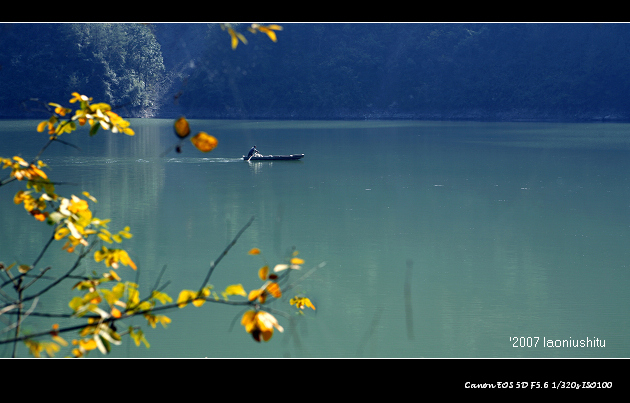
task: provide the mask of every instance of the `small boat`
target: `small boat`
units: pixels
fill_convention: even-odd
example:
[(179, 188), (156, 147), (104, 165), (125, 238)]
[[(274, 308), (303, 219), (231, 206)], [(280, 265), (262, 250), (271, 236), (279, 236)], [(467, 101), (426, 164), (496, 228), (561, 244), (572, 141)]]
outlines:
[(277, 155), (265, 155), (255, 154), (250, 158), (244, 155), (242, 160), (249, 161), (272, 160), (298, 160), (304, 157), (304, 154)]

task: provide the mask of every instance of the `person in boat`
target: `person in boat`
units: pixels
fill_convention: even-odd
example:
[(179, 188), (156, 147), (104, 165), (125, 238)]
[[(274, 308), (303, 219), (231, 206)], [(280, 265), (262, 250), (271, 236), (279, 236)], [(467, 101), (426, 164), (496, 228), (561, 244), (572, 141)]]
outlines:
[(250, 158), (254, 155), (259, 153), (260, 152), (256, 149), (256, 145), (254, 145), (250, 150), (247, 157)]

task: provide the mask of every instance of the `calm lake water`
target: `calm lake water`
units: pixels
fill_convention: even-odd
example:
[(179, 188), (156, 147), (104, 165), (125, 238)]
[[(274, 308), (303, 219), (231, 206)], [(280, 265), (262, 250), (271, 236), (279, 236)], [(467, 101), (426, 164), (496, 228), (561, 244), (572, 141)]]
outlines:
[[(387, 121), (234, 121), (190, 120), (193, 132), (204, 130), (219, 138), (218, 149), (203, 155), (186, 142), (182, 154), (159, 155), (176, 142), (171, 120), (131, 120), (137, 134), (133, 137), (103, 132), (90, 139), (85, 129), (62, 137), (82, 150), (55, 144), (44, 154), (52, 179), (74, 183), (56, 187), (65, 196), (87, 190), (99, 200), (95, 208), (97, 217), (111, 218), (110, 229), (116, 231), (129, 224), (134, 237), (124, 244), (139, 267), (139, 281), (144, 292), (153, 286), (163, 265), (168, 266), (162, 281), (171, 281), (166, 291), (176, 298), (179, 290), (198, 288), (209, 266), (250, 217), (256, 216), (253, 224), (218, 266), (209, 282), (219, 291), (229, 284), (242, 283), (247, 290), (261, 286), (256, 274), (263, 260), (246, 252), (258, 246), (270, 265), (280, 262), (295, 245), (308, 268), (323, 262), (327, 264), (298, 285), (317, 306), (294, 325), (280, 317), (285, 333), (276, 333), (269, 343), (255, 343), (240, 324), (241, 308), (212, 304), (167, 312), (173, 321), (167, 329), (147, 327), (145, 320), (126, 321), (126, 325), (142, 324), (152, 348), (136, 347), (127, 337), (113, 352), (112, 357), (629, 357), (630, 307), (630, 124), (508, 123)], [(0, 262), (32, 262), (50, 233), (47, 225), (35, 222), (11, 200), (19, 187), (15, 184), (0, 188)], [(38, 121), (0, 121), (0, 156), (34, 156), (46, 139), (35, 131)], [(240, 158), (255, 143), (263, 154), (305, 153), (302, 161), (244, 162)], [(67, 303), (72, 293), (59, 292), (39, 302), (43, 312), (68, 312)], [(68, 256), (58, 243), (42, 265), (67, 268)], [(31, 320), (27, 329), (33, 331), (47, 329), (54, 320)], [(82, 272), (103, 271), (104, 266), (87, 259)], [(137, 273), (122, 267), (119, 274), (133, 282)], [(273, 306), (290, 313), (293, 308), (281, 301)], [(10, 355), (10, 349), (0, 345), (0, 355)], [(558, 346), (563, 340), (579, 347)]]

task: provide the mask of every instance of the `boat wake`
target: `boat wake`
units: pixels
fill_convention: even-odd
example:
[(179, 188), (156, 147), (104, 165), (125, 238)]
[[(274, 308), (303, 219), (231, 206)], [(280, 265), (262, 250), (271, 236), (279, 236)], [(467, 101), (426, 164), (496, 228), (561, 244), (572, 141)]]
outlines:
[(166, 163), (196, 163), (194, 164), (203, 163), (222, 163), (239, 162), (243, 161), (239, 158), (193, 158), (188, 157), (184, 158), (170, 158), (166, 159)]
[(44, 162), (51, 166), (98, 165), (116, 164), (119, 165), (148, 163), (174, 163), (191, 164), (214, 163), (219, 163), (242, 162), (241, 158), (199, 158), (184, 157), (162, 158), (113, 157), (66, 156), (64, 157), (59, 157), (43, 158)]

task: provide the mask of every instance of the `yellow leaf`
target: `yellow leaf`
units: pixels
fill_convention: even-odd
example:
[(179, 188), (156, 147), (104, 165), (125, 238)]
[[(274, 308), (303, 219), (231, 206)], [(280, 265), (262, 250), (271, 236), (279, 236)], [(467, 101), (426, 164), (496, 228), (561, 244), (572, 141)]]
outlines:
[[(157, 315), (154, 315), (146, 314), (144, 315), (148, 322), (151, 326), (153, 328), (155, 328), (157, 324), (158, 320)], [(165, 326), (164, 323), (163, 326)]]
[(18, 156), (14, 156), (13, 159), (14, 160), (19, 164), (25, 167), (28, 167), (29, 165), (24, 159)]
[(191, 290), (182, 290), (179, 295), (178, 298), (177, 303), (179, 308), (183, 308), (184, 307), (190, 302), (194, 300), (197, 296), (197, 292), (195, 292)]
[(141, 342), (145, 344), (146, 348), (150, 348), (150, 345), (144, 335), (143, 330), (139, 329), (135, 332), (133, 327), (129, 327), (130, 333), (130, 335), (134, 341), (137, 347), (138, 346), (139, 346)]
[(274, 282), (272, 282), (266, 287), (266, 291), (271, 294), (274, 298), (280, 298), (282, 295), (281, 290), (278, 284)]
[(34, 357), (39, 358), (41, 357), (41, 353), (43, 350), (43, 344), (38, 342), (28, 339), (24, 341), (25, 345), (28, 347), (30, 352)]
[[(112, 289), (112, 293), (113, 291), (118, 297), (118, 298), (122, 297), (125, 291), (125, 284), (121, 283), (117, 283)], [(114, 276), (119, 282), (120, 280), (115, 271), (111, 270), (109, 271), (110, 275)], [(128, 284), (130, 289), (134, 289), (133, 283), (126, 283)]]
[(133, 235), (127, 231), (129, 231), (129, 230), (127, 226), (124, 231), (120, 231), (119, 234), (121, 236), (128, 239), (132, 238)]
[(95, 198), (86, 191), (84, 191), (83, 194), (85, 196), (91, 200), (92, 201), (96, 203), (97, 202), (96, 198)]
[(145, 315), (150, 325), (154, 328), (155, 328), (157, 323), (161, 323), (164, 328), (166, 328), (169, 323), (171, 323), (171, 319), (164, 315)]
[(303, 264), (305, 260), (295, 257), (291, 259), (291, 263), (296, 265)]
[(159, 321), (166, 329), (167, 324), (171, 323), (171, 319), (168, 317), (164, 315), (157, 315)]
[(234, 32), (234, 28), (228, 27), (228, 33), (229, 33), (231, 37), (231, 41), (232, 49), (236, 49), (239, 40), (240, 40), (245, 44), (247, 44), (247, 41), (245, 37), (241, 34), (235, 31)]
[[(120, 295), (118, 295), (110, 290), (104, 289), (102, 289), (101, 292), (102, 293), (105, 300), (110, 306), (124, 304), (120, 303), (118, 303), (119, 301)], [(112, 316), (114, 316), (114, 313), (112, 309)], [(120, 312), (117, 313), (120, 314)]]
[(137, 268), (136, 264), (132, 261), (127, 252), (123, 250), (120, 250), (120, 262), (127, 266), (129, 266), (134, 270), (138, 269)]
[(169, 303), (172, 302), (172, 299), (168, 294), (154, 290), (152, 293), (151, 298), (157, 299), (158, 300), (163, 304)]
[(251, 255), (257, 255), (261, 253), (260, 249), (258, 248), (252, 248), (248, 253)]
[(103, 231), (107, 231), (102, 229), (101, 228), (101, 232), (98, 235), (99, 238), (104, 241), (108, 243), (112, 243), (112, 240), (109, 234), (104, 233)]
[(76, 296), (70, 301), (69, 306), (73, 311), (77, 311), (82, 305), (83, 307), (83, 299), (80, 297)]
[(267, 280), (269, 271), (269, 266), (265, 265), (266, 266), (261, 267), (258, 272), (259, 278), (264, 281), (265, 280)]
[(266, 26), (268, 29), (277, 30), (283, 30), (283, 27), (279, 25), (275, 24), (271, 24)]
[(270, 39), (274, 42), (278, 41), (277, 40), (275, 32), (274, 32), (266, 27), (262, 26), (261, 25), (258, 29), (262, 32), (266, 33)]
[(60, 123), (56, 130), (57, 135), (58, 134), (69, 133), (76, 129), (76, 125), (74, 121), (69, 121), (71, 122), (66, 122)]
[(64, 339), (59, 336), (55, 335), (56, 336), (52, 336), (52, 339), (59, 344), (64, 347), (68, 345), (68, 342)]
[(83, 350), (89, 351), (92, 350), (96, 349), (97, 347), (96, 341), (94, 339), (90, 339), (86, 341), (82, 340), (79, 341), (79, 346), (83, 348)]
[(190, 134), (190, 128), (188, 123), (186, 119), (183, 116), (176, 120), (176, 121), (174, 125), (175, 132), (178, 137), (183, 138), (184, 138)]
[(208, 297), (210, 294), (210, 289), (209, 287), (205, 287), (201, 292), (202, 293), (196, 293), (195, 299), (192, 302), (194, 306), (198, 307), (202, 306), (205, 302), (205, 297)]
[(245, 327), (247, 332), (251, 332), (251, 331), (255, 325), (255, 323), (256, 311), (251, 310), (245, 312), (241, 320), (241, 324)]
[(241, 284), (234, 284), (236, 285), (231, 285), (226, 288), (224, 292), (225, 295), (236, 295), (247, 296), (246, 292)]
[(314, 310), (316, 310), (314, 306), (311, 302), (309, 298), (302, 297), (298, 297), (296, 296), (290, 300), (290, 304), (292, 305), (296, 305), (297, 308), (304, 309), (304, 306), (309, 307)]
[(125, 283), (129, 286), (128, 293), (128, 305), (130, 305), (134, 306), (139, 304), (140, 302), (139, 293), (137, 289), (137, 284), (134, 288), (133, 283)]
[(191, 139), (192, 144), (198, 149), (203, 152), (207, 152), (211, 151), (218, 146), (218, 140), (214, 137), (204, 132), (199, 132), (193, 137)]
[(245, 326), (245, 330), (253, 336), (254, 340), (260, 343), (261, 337), (264, 341), (268, 341), (272, 337), (275, 327), (278, 331), (283, 332), (283, 328), (279, 324), (275, 317), (267, 312), (261, 311), (246, 311), (241, 320), (241, 324)]
[(13, 263), (8, 266), (4, 266), (4, 264), (0, 264), (1, 267), (0, 268), (1, 269), (7, 272), (14, 266), (16, 265), (16, 262)]
[(102, 249), (102, 250), (94, 252), (94, 258), (96, 262), (99, 262), (103, 260), (106, 256), (108, 252), (107, 248), (103, 246)]
[(89, 290), (94, 288), (98, 283), (97, 281), (89, 280), (85, 280), (77, 283), (72, 287), (72, 289), (83, 290)]
[[(255, 300), (256, 298), (263, 297), (264, 291), (264, 289), (251, 290), (248, 296), (248, 300), (251, 301)], [(264, 300), (261, 300), (261, 302), (264, 302)]]

